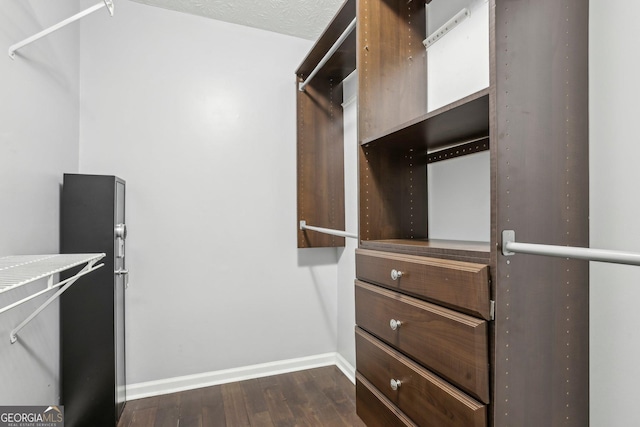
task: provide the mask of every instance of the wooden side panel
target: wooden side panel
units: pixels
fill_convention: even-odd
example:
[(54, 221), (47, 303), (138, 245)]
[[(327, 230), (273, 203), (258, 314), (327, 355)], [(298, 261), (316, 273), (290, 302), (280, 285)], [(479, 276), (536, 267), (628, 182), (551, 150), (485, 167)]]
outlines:
[(367, 427), (418, 427), (408, 418), (400, 411), (360, 374), (356, 373), (356, 406), (358, 416), (366, 423)]
[[(356, 329), (356, 350), (358, 371), (366, 378), (387, 398), (418, 425), (436, 425), (440, 427), (485, 427), (487, 423), (487, 412), (486, 407), (399, 353), (386, 346), (362, 330)], [(390, 379), (400, 380), (400, 386), (394, 391), (390, 386)]]
[[(419, 362), (484, 403), (489, 403), (489, 368), (487, 322), (447, 309), (368, 284), (356, 280), (355, 298), (356, 302), (356, 321), (357, 325)], [(389, 326), (391, 318), (403, 323), (395, 331)]]
[[(344, 230), (344, 162), (342, 92), (342, 83), (328, 81), (317, 77), (306, 87), (304, 92), (297, 91), (297, 202), (298, 222), (304, 220), (308, 225), (339, 230)], [(302, 231), (298, 229), (298, 248), (344, 246), (344, 238), (311, 231)]]
[[(495, 240), (504, 229), (515, 230), (517, 241), (524, 242), (585, 247), (589, 245), (588, 106), (588, 2), (577, 0), (495, 0), (495, 111), (491, 146), (495, 151), (495, 190), (494, 197), (496, 221)], [(588, 426), (589, 421), (589, 301), (588, 262), (520, 254), (507, 258), (496, 252), (494, 275), (496, 286), (494, 426)]]
[(421, 43), (426, 37), (425, 3), (418, 1), (394, 0), (358, 0), (357, 10), (358, 18), (358, 28), (357, 59), (359, 74), (359, 140), (368, 140), (398, 125), (427, 112), (427, 74), (426, 51)]
[[(356, 278), (410, 294), (427, 299), (490, 321), (489, 278), (489, 269), (487, 265), (407, 255), (403, 255), (362, 249), (356, 249)], [(395, 280), (390, 276), (393, 269), (402, 272), (402, 276)]]
[(360, 199), (360, 240), (403, 239), (419, 239), (427, 237), (427, 165), (425, 152), (411, 149), (399, 150), (384, 146), (363, 146), (359, 147), (360, 181), (359, 195)]

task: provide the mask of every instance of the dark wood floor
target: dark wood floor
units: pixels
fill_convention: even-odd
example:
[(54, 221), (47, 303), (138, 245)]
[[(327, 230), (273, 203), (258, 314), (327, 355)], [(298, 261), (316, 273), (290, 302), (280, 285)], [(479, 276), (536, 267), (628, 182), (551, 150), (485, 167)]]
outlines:
[(213, 427), (272, 426), (365, 426), (355, 413), (355, 386), (334, 366), (320, 368), (227, 384), (127, 402), (118, 427)]

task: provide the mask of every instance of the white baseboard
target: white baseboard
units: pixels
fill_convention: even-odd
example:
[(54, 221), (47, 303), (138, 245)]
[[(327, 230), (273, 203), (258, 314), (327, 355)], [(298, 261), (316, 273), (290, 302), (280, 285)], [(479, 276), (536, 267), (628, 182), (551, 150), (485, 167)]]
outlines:
[(132, 400), (222, 384), (258, 378), (326, 366), (336, 365), (351, 381), (355, 383), (355, 370), (339, 353), (328, 353), (324, 354), (242, 367), (159, 380), (126, 385), (127, 400)]
[(349, 380), (355, 385), (355, 374), (356, 370), (354, 366), (352, 366), (343, 356), (336, 352), (336, 365)]

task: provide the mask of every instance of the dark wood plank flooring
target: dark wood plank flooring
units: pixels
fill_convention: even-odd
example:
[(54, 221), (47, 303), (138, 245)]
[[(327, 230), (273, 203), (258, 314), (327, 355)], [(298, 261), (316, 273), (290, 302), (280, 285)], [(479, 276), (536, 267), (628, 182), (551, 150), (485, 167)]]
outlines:
[(118, 427), (188, 427), (297, 426), (364, 426), (363, 422), (357, 417), (355, 409), (355, 387), (336, 366), (325, 367), (262, 378), (130, 401), (126, 405)]

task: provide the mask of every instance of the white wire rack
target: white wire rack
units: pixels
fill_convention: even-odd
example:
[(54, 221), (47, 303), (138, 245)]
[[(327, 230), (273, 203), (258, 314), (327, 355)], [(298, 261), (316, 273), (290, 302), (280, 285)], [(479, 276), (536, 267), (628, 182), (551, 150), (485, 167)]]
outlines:
[[(11, 332), (10, 340), (13, 344), (17, 339), (17, 332), (28, 323), (75, 282), (79, 278), (103, 266), (104, 264), (95, 265), (106, 254), (55, 254), (51, 255), (29, 255), (9, 256), (0, 258), (0, 294), (47, 277), (48, 283), (46, 288), (0, 309), (1, 314), (56, 288), (61, 288)], [(59, 273), (81, 265), (85, 265), (78, 273), (71, 277), (54, 284), (54, 277)]]

